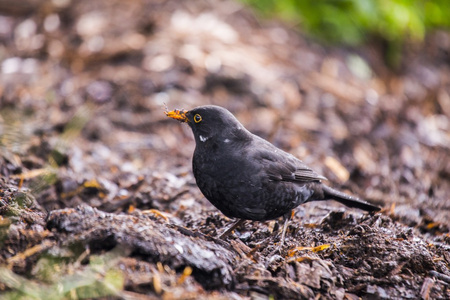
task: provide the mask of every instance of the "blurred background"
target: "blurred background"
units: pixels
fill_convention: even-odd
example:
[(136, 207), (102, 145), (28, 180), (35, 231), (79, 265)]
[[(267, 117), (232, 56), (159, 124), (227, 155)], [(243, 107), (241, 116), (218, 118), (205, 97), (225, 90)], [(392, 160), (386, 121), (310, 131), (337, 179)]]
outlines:
[[(392, 218), (433, 239), (448, 239), (450, 203), (449, 199), (450, 185), (450, 2), (445, 0), (323, 1), (222, 0), (202, 1), (99, 0), (87, 1), (55, 0), (0, 1), (0, 179), (1, 215), (16, 217), (30, 210), (45, 216), (47, 212), (84, 203), (108, 212), (126, 212), (132, 209), (157, 209), (174, 215), (182, 221), (198, 219), (204, 211), (215, 211), (196, 188), (191, 172), (191, 158), (195, 145), (189, 128), (165, 117), (165, 109), (187, 109), (206, 104), (221, 105), (233, 112), (246, 128), (296, 156), (329, 179), (331, 185), (346, 190), (385, 208)], [(307, 205), (303, 213), (311, 215), (314, 208)], [(27, 247), (10, 244), (14, 252)], [(7, 229), (10, 223), (5, 221), (2, 226)]]

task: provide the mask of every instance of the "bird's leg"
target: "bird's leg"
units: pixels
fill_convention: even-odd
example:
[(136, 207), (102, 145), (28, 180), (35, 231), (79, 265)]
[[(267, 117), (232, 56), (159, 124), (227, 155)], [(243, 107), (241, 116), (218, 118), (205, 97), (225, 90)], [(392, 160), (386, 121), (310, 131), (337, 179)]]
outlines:
[(246, 220), (244, 219), (239, 219), (223, 232), (219, 237), (220, 239), (224, 239), (225, 238), (234, 230), (239, 226), (243, 224)]
[(283, 244), (284, 246), (285, 237), (287, 229), (288, 224), (291, 219), (293, 215), (293, 210), (292, 210), (287, 213), (283, 215), (284, 224), (283, 225), (282, 233), (279, 245), (278, 246), (278, 251), (281, 251)]

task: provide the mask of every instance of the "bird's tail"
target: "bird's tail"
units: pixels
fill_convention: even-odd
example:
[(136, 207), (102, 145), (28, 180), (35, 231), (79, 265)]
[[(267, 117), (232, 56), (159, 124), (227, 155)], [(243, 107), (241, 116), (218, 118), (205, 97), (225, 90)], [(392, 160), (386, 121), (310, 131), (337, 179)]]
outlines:
[(379, 211), (381, 208), (366, 202), (355, 197), (351, 196), (325, 185), (322, 185), (323, 190), (324, 194), (324, 199), (332, 199), (337, 201), (349, 207), (363, 209), (361, 210), (370, 211)]

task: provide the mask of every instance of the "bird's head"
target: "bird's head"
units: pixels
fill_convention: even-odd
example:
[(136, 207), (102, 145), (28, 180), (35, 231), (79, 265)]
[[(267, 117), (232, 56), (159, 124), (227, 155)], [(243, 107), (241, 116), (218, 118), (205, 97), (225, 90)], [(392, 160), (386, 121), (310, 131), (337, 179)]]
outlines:
[(200, 106), (188, 111), (184, 110), (176, 110), (165, 112), (167, 116), (182, 122), (186, 122), (192, 129), (197, 145), (214, 140), (227, 143), (236, 139), (245, 139), (249, 133), (247, 131), (243, 126), (227, 109), (218, 106), (209, 105), (205, 106)]

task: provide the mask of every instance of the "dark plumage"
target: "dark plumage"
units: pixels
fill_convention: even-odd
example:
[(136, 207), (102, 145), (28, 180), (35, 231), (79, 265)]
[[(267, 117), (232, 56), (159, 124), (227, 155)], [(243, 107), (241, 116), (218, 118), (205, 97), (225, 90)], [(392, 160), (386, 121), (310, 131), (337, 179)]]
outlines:
[(329, 187), (322, 183), (325, 178), (315, 172), (294, 156), (281, 150), (265, 140), (251, 133), (226, 109), (218, 106), (201, 106), (188, 111), (182, 111), (178, 110), (166, 112), (167, 116), (188, 123), (194, 134), (196, 145), (193, 158), (193, 172), (198, 186), (206, 198), (226, 216), (235, 218), (260, 221), (268, 220), (290, 215), (291, 210), (304, 202), (333, 199), (347, 206), (362, 209), (368, 211), (378, 211), (380, 208)]

